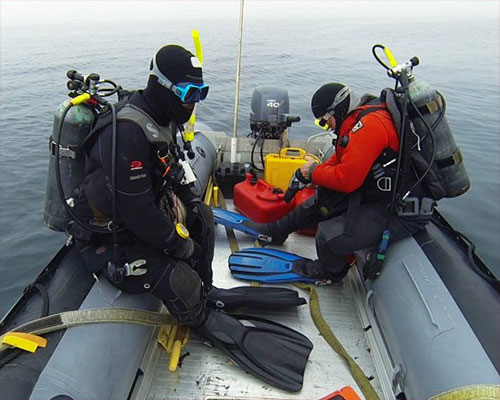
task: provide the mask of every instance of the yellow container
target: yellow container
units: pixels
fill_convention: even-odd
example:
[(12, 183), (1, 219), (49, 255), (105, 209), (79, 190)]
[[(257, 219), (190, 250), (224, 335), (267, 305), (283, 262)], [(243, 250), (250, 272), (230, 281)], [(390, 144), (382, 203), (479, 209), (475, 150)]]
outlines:
[(273, 153), (266, 155), (265, 160), (264, 180), (273, 186), (279, 188), (284, 191), (286, 191), (289, 185), (291, 179), (296, 170), (300, 168), (305, 162), (306, 151), (300, 148), (282, 148), (279, 154)]

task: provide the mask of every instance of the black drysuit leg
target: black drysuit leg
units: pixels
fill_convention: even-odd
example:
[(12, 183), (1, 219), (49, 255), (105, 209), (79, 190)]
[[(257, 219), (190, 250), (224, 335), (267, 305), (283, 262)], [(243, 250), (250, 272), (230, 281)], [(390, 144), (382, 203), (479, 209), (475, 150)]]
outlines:
[[(169, 311), (174, 317), (178, 318), (180, 322), (190, 326), (198, 326), (206, 319), (206, 312), (205, 308), (206, 302), (199, 275), (185, 261), (177, 260), (153, 250), (138, 240), (131, 244), (120, 246), (121, 253), (120, 260), (122, 264), (127, 263), (131, 264), (141, 259), (147, 262), (138, 268), (146, 270), (143, 274), (124, 276), (121, 282), (109, 280), (113, 285), (126, 292), (138, 294), (150, 292), (156, 297), (162, 300)], [(80, 241), (80, 250), (90, 270), (94, 272), (102, 268), (106, 271), (107, 262), (112, 260), (112, 252), (110, 247), (85, 245)], [(140, 273), (139, 269), (136, 274)]]
[[(359, 209), (354, 221), (347, 221), (346, 214), (344, 214), (320, 223), (316, 235), (316, 246), (317, 254), (323, 269), (329, 277), (333, 277), (337, 280), (342, 278), (347, 272), (349, 265), (346, 264), (346, 256), (354, 251), (365, 249), (370, 247), (377, 246), (380, 242), (382, 234), (385, 229), (389, 228), (391, 232), (391, 242), (410, 236), (414, 232), (404, 227), (397, 217), (392, 217), (388, 227), (388, 213), (387, 209), (384, 205), (377, 203), (364, 203), (359, 205)], [(349, 229), (345, 228), (349, 225)]]
[(211, 208), (202, 202), (195, 202), (188, 206), (186, 221), (186, 225), (191, 237), (199, 246), (199, 248), (195, 248), (195, 252), (199, 251), (203, 254), (193, 254), (191, 265), (200, 277), (202, 281), (207, 288), (211, 287), (213, 278), (212, 265), (215, 243), (215, 227), (213, 214)]
[(282, 244), (287, 238), (289, 234), (298, 230), (308, 228), (314, 226), (320, 222), (342, 213), (347, 207), (349, 195), (344, 193), (329, 190), (320, 187), (313, 196), (304, 202), (282, 218), (274, 222), (265, 224), (248, 221), (244, 224), (272, 238), (274, 244)]

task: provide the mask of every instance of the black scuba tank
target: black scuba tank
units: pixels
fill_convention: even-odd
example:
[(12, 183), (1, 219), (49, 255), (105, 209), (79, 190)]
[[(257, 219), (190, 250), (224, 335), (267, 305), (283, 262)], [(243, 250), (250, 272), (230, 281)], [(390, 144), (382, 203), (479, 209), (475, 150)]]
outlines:
[[(72, 206), (72, 198), (74, 190), (80, 185), (84, 177), (85, 167), (84, 154), (82, 148), (82, 143), (92, 128), (95, 118), (94, 112), (85, 104), (80, 104), (72, 107), (66, 115), (63, 124), (60, 139), (59, 162), (62, 187), (70, 206)], [(65, 100), (57, 109), (54, 116), (52, 135), (49, 140), (49, 163), (44, 218), (44, 223), (52, 230), (64, 232), (70, 219), (69, 215), (61, 201), (58, 189), (55, 167), (56, 160), (55, 155), (59, 124), (65, 110), (69, 104), (70, 100)]]
[[(408, 93), (410, 104), (408, 108), (408, 115), (421, 139), (420, 144), (422, 156), (429, 162), (434, 157), (431, 169), (437, 176), (445, 192), (445, 197), (449, 198), (459, 196), (466, 192), (470, 186), (470, 181), (464, 165), (462, 153), (455, 141), (445, 115), (445, 101), (442, 95), (425, 82), (418, 81), (411, 75), (409, 79)], [(428, 127), (432, 129), (432, 140), (428, 137), (429, 131)]]

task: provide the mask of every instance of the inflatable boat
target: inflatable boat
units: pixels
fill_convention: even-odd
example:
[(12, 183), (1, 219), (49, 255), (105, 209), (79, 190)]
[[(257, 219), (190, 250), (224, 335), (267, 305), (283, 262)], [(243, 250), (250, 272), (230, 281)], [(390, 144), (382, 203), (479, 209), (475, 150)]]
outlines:
[[(498, 316), (500, 297), (498, 287), (487, 267), (473, 252), (472, 244), (454, 230), (436, 210), (432, 221), (424, 231), (390, 246), (381, 276), (374, 280), (364, 280), (361, 275), (368, 251), (356, 252), (356, 265), (343, 283), (317, 288), (324, 317), (348, 352), (356, 359), (380, 398), (389, 399), (399, 398), (414, 399), (443, 398), (451, 393), (468, 393), (469, 398), (487, 398), (488, 393), (498, 393), (500, 378), (500, 320)], [(226, 358), (193, 337), (183, 350), (185, 357), (176, 372), (169, 372), (164, 363), (167, 356), (157, 341), (158, 327), (124, 323), (94, 323), (54, 331), (45, 335), (47, 346), (32, 353), (3, 345), (0, 372), (0, 399), (123, 399), (182, 398), (319, 398), (348, 384), (361, 396), (362, 390), (351, 374), (345, 360), (330, 349), (316, 332), (307, 309), (295, 312), (269, 312), (271, 316), (307, 333), (315, 344), (302, 391), (293, 395), (264, 385), (227, 362)], [(161, 303), (152, 296), (122, 293), (104, 279), (90, 275), (74, 243), (69, 243), (59, 251), (0, 323), (2, 335), (26, 322), (68, 311), (108, 308), (161, 311)], [(203, 193), (215, 168), (216, 160), (228, 155), (232, 140), (222, 132), (205, 132), (195, 134), (194, 148), (202, 150), (192, 162)], [(227, 267), (227, 259), (231, 251), (223, 229), (218, 227), (213, 276), (217, 285), (231, 287), (242, 283), (232, 278)], [(314, 256), (313, 238), (294, 233), (285, 245), (285, 249), (306, 256)], [(239, 144), (242, 165), (249, 161), (254, 141), (250, 139)], [(320, 155), (329, 148), (329, 139), (319, 138), (307, 150)], [(241, 245), (254, 243), (246, 235), (236, 232), (236, 238)], [(279, 148), (279, 142), (270, 140), (265, 150), (272, 152)], [(307, 145), (292, 141), (293, 146)], [(225, 187), (222, 176), (218, 185)]]

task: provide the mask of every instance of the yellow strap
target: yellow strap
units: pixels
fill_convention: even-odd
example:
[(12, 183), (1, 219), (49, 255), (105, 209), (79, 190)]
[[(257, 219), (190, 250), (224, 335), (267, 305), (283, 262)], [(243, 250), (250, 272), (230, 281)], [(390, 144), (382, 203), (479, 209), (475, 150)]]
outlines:
[(321, 335), (331, 347), (335, 351), (346, 360), (353, 376), (360, 389), (365, 397), (366, 400), (378, 400), (379, 398), (377, 394), (367, 378), (361, 369), (348, 353), (336, 337), (331, 329), (323, 318), (321, 312), (319, 298), (315, 287), (311, 285), (302, 283), (294, 283), (295, 286), (301, 289), (309, 291), (310, 297), (309, 303), (311, 315), (314, 323)]
[(30, 340), (34, 342), (39, 346), (45, 348), (47, 344), (47, 339), (44, 338), (40, 336), (28, 333), (20, 332), (12, 331), (14, 332), (8, 332), (7, 335), (12, 336), (14, 336), (26, 339), (26, 340)]
[(46, 347), (47, 343), (46, 339), (39, 336), (27, 333), (19, 332), (7, 332), (2, 339), (2, 344), (9, 345), (33, 353), (37, 350), (38, 347)]
[(500, 399), (500, 386), (496, 385), (472, 385), (456, 389), (431, 397), (429, 400), (496, 400)]

